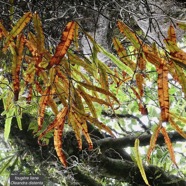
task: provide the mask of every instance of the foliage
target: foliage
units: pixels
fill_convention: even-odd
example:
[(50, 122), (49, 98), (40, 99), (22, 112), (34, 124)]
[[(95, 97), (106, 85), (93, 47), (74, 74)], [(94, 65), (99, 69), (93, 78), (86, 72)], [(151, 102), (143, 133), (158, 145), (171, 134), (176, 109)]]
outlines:
[[(82, 131), (88, 142), (90, 150), (93, 147), (87, 128), (86, 120), (94, 124), (99, 128), (104, 130), (113, 135), (111, 130), (97, 119), (96, 109), (93, 103), (103, 104), (112, 108), (114, 104), (114, 102), (119, 103), (115, 95), (108, 90), (108, 77), (106, 73), (107, 67), (99, 61), (95, 63), (100, 66), (101, 70), (97, 71), (96, 65), (91, 65), (89, 61), (87, 64), (88, 59), (83, 60), (77, 55), (73, 54), (73, 51), (67, 51), (72, 41), (77, 23), (75, 22), (69, 22), (62, 34), (61, 41), (56, 47), (56, 51), (53, 56), (44, 46), (44, 35), (42, 29), (40, 18), (37, 14), (26, 13), (16, 24), (9, 33), (5, 29), (1, 24), (1, 36), (6, 38), (4, 42), (3, 52), (10, 52), (6, 50), (9, 46), (13, 61), (11, 68), (14, 105), (19, 100), (19, 96), (24, 90), (28, 92), (26, 99), (27, 103), (30, 104), (33, 98), (33, 92), (39, 96), (38, 121), (38, 132), (42, 130), (45, 110), (49, 105), (56, 116), (54, 120), (39, 136), (38, 141), (49, 132), (54, 129), (54, 143), (57, 153), (61, 159), (62, 163), (66, 166), (65, 159), (60, 147), (62, 143), (58, 140), (61, 138), (62, 132), (66, 117), (68, 118), (68, 124), (74, 129), (80, 150), (82, 147), (82, 142), (80, 134)], [(13, 109), (9, 108), (6, 116), (5, 135), (7, 140), (10, 130), (11, 116), (14, 116)], [(29, 31), (27, 37), (19, 33), (25, 28), (32, 16), (33, 24), (36, 34)], [(4, 108), (10, 107), (10, 95), (4, 100)], [(62, 104), (64, 108), (60, 111), (53, 97), (60, 99), (59, 105)], [(107, 100), (100, 99), (100, 94), (104, 95)], [(81, 66), (88, 72), (86, 73), (81, 72)], [(85, 110), (86, 104), (89, 109), (91, 115)], [(93, 82), (89, 80), (91, 74), (91, 79), (94, 78)], [(24, 59), (25, 63), (21, 65), (21, 64)], [(110, 76), (113, 80), (115, 77)]]
[(143, 167), (142, 159), (141, 159), (139, 151), (139, 142), (140, 144), (139, 139), (136, 139), (135, 143), (134, 147), (135, 145), (135, 156), (137, 164), (139, 168), (144, 181), (146, 184), (146, 185), (150, 186), (149, 185), (145, 172), (145, 171)]
[[(155, 44), (151, 46), (142, 41), (129, 27), (122, 22), (118, 20), (118, 30), (132, 43), (131, 51), (124, 47), (117, 37), (113, 37), (113, 44), (118, 57), (107, 51), (101, 46), (87, 33), (81, 29), (75, 21), (68, 22), (61, 36), (60, 42), (55, 48), (54, 55), (52, 46), (48, 49), (45, 45), (45, 38), (41, 21), (37, 13), (33, 14), (29, 12), (23, 15), (8, 32), (0, 22), (0, 38), (3, 43), (2, 51), (8, 56), (9, 54), (11, 63), (5, 61), (2, 65), (4, 76), (1, 76), (1, 90), (6, 89), (3, 97), (4, 111), (3, 113), (6, 117), (4, 136), (7, 141), (11, 129), (12, 117), (16, 117), (20, 129), (22, 128), (21, 119), (22, 110), (29, 105), (38, 102), (38, 124), (35, 129), (39, 145), (46, 145), (47, 140), (45, 137), (52, 132), (54, 137), (54, 146), (57, 154), (62, 164), (67, 167), (66, 159), (62, 149), (61, 150), (63, 130), (67, 123), (74, 131), (78, 144), (79, 149), (82, 149), (82, 133), (85, 137), (90, 150), (93, 149), (93, 143), (88, 130), (87, 122), (89, 122), (100, 130), (104, 130), (109, 134), (114, 137), (116, 136), (112, 130), (99, 119), (99, 115), (96, 107), (109, 108), (112, 113), (117, 114), (117, 110), (122, 104), (122, 96), (116, 95), (124, 88), (129, 98), (134, 100), (135, 104), (132, 102), (131, 114), (138, 112), (138, 115), (152, 117), (153, 112), (147, 106), (148, 101), (151, 93), (148, 88), (147, 82), (154, 83), (154, 93), (157, 98), (155, 106), (159, 108), (160, 113), (157, 112), (158, 123), (154, 124), (154, 130), (150, 141), (150, 145), (147, 154), (147, 159), (150, 160), (150, 156), (154, 149), (156, 144), (157, 138), (160, 132), (163, 134), (172, 162), (176, 165), (175, 157), (173, 147), (167, 131), (170, 123), (170, 126), (186, 139), (186, 135), (180, 122), (186, 123), (186, 118), (182, 115), (178, 116), (178, 112), (171, 108), (172, 101), (170, 91), (174, 92), (174, 88), (169, 86), (172, 80), (177, 83), (181, 90), (176, 90), (175, 94), (182, 92), (186, 94), (185, 62), (186, 58), (186, 53), (178, 47), (174, 27), (171, 25), (168, 31), (168, 36), (165, 40), (166, 50), (158, 49)], [(82, 56), (78, 50), (80, 47), (78, 41), (79, 32), (82, 32), (93, 45), (92, 53), (90, 57)], [(139, 143), (137, 140), (135, 144), (136, 154), (136, 158), (138, 166), (145, 182), (148, 183), (142, 164), (138, 149)], [(110, 68), (98, 59), (98, 53), (103, 53), (118, 67), (114, 69)], [(52, 122), (46, 126), (43, 125), (46, 113), (50, 108), (53, 112), (54, 118)], [(6, 78), (4, 74), (10, 74), (11, 79)], [(128, 53), (132, 53), (134, 57), (130, 57)], [(151, 70), (153, 73), (146, 73)], [(156, 83), (153, 82), (156, 77)], [(26, 92), (26, 98), (23, 96)], [(33, 29), (28, 28), (29, 25)], [(43, 139), (43, 143), (39, 142)]]

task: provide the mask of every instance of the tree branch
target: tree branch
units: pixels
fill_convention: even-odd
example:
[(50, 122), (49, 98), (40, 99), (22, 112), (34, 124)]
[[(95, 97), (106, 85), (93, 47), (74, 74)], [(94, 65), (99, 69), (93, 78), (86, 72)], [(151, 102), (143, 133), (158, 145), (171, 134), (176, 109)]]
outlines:
[[(102, 139), (95, 141), (95, 146), (99, 146), (102, 150), (105, 150), (109, 148), (117, 149), (120, 148), (133, 147), (134, 145), (135, 140), (138, 138), (140, 141), (140, 146), (144, 146), (149, 145), (150, 141), (151, 135), (143, 135), (138, 137), (136, 136), (130, 136), (119, 138), (108, 138)], [(171, 142), (184, 141), (186, 140), (178, 133), (174, 132), (173, 132), (168, 133), (168, 134), (171, 140)], [(160, 145), (162, 145), (166, 142), (164, 142), (164, 138), (162, 134), (159, 134), (158, 138), (156, 143)]]
[(104, 116), (106, 116), (112, 118), (131, 118), (137, 120), (138, 122), (145, 131), (150, 132), (147, 130), (149, 130), (145, 124), (139, 119), (140, 118), (131, 114), (117, 114), (113, 113), (115, 114), (110, 114), (104, 111), (103, 111), (100, 113)]
[(91, 176), (87, 174), (85, 174), (87, 173), (81, 170), (77, 167), (75, 167), (74, 169), (73, 167), (74, 177), (81, 185), (97, 186), (102, 186), (102, 184), (101, 184), (97, 181)]
[[(145, 185), (145, 184), (138, 168), (134, 163), (121, 160), (118, 160), (102, 156), (100, 164), (101, 168), (99, 170), (104, 172), (104, 175), (123, 181), (124, 181), (133, 185), (134, 186)], [(174, 185), (181, 186), (186, 186), (186, 182), (178, 177), (173, 175), (167, 175), (164, 171), (159, 168), (155, 166), (150, 165), (148, 166), (144, 166), (147, 177), (150, 185), (159, 185), (176, 186)]]

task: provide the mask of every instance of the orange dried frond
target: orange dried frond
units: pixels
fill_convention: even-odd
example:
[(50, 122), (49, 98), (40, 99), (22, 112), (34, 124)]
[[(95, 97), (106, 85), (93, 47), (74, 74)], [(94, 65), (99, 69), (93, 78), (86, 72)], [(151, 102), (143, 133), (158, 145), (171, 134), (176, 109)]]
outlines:
[[(73, 119), (77, 126), (77, 130), (82, 131), (82, 132), (85, 137), (87, 142), (88, 142), (89, 148), (90, 149), (94, 148), (93, 147), (93, 144), (88, 132), (88, 129), (87, 124), (85, 118), (74, 110), (73, 113)], [(78, 143), (80, 143), (79, 145), (78, 145), (81, 150), (82, 146), (80, 146), (81, 144), (81, 141), (78, 137), (77, 139)]]
[(74, 112), (80, 115), (80, 118), (82, 118), (86, 121), (88, 121), (97, 127), (101, 130), (104, 130), (105, 131), (112, 136), (115, 137), (115, 136), (112, 131), (111, 129), (101, 122), (96, 118), (95, 118), (84, 112), (83, 112), (73, 105), (72, 107), (73, 107)]
[(172, 116), (169, 117), (169, 122), (174, 129), (184, 138), (186, 138), (186, 134), (176, 123), (176, 121), (175, 123)]
[(26, 39), (25, 42), (25, 44), (32, 55), (34, 57), (38, 56), (38, 51), (36, 46), (33, 41), (35, 40), (31, 39), (33, 40), (29, 39), (30, 40)]
[(74, 102), (73, 103), (75, 106), (76, 107), (83, 112), (85, 112), (85, 110), (81, 95), (79, 93), (78, 89), (74, 89)]
[(53, 122), (49, 124), (47, 128), (39, 135), (38, 140), (38, 142), (41, 146), (42, 144), (40, 142), (41, 138), (43, 138), (43, 136), (44, 136), (52, 130), (57, 126), (58, 126), (63, 123), (65, 119), (68, 112), (68, 107), (64, 107), (56, 116)]
[(21, 33), (21, 32), (29, 22), (32, 16), (32, 13), (30, 12), (25, 13), (17, 22), (16, 25), (15, 25), (7, 36), (5, 41), (3, 51), (6, 52), (6, 51), (8, 47), (8, 46), (17, 35)]
[(169, 92), (168, 83), (168, 68), (164, 65), (162, 63), (162, 66), (161, 64), (157, 70), (158, 74), (158, 81), (157, 79), (158, 87), (158, 95), (161, 111), (161, 118), (162, 122), (166, 122), (168, 121), (169, 113), (169, 95), (168, 90)]
[(66, 87), (67, 91), (69, 88), (69, 81), (67, 75), (63, 73), (60, 69), (56, 67), (55, 70), (56, 70), (56, 74), (61, 81), (62, 83), (63, 81), (63, 86)]
[(62, 150), (62, 136), (65, 120), (65, 118), (62, 118), (62, 120), (60, 124), (54, 128), (54, 145), (57, 155), (61, 162), (64, 166), (66, 169), (67, 165), (67, 164), (65, 156)]
[(47, 87), (45, 91), (42, 93), (39, 103), (38, 118), (38, 131), (39, 131), (41, 130), (44, 118), (45, 110), (46, 107), (50, 97), (50, 91), (51, 87)]
[(82, 124), (81, 122), (82, 126), (82, 131), (84, 135), (89, 146), (89, 150), (92, 150), (93, 148), (93, 143), (88, 132), (87, 121), (86, 120), (82, 120)]
[(136, 82), (138, 89), (140, 97), (142, 97), (144, 93), (143, 84), (144, 86), (144, 78), (142, 74), (141, 73), (137, 73), (136, 76)]
[(184, 51), (180, 49), (176, 52), (174, 52), (170, 53), (170, 59), (175, 63), (181, 67), (185, 69), (186, 69), (186, 52), (184, 52)]
[(138, 93), (134, 87), (130, 87), (138, 100), (141, 101), (141, 97), (139, 93)]
[(142, 49), (143, 47), (143, 52), (145, 56), (145, 57), (147, 60), (149, 62), (154, 65), (154, 66), (159, 67), (160, 64), (164, 63), (163, 59), (160, 58), (157, 53), (155, 53), (151, 47), (146, 45), (143, 45)]
[(147, 160), (149, 161), (150, 160), (150, 156), (155, 147), (157, 139), (161, 129), (161, 125), (158, 125), (155, 129), (151, 137), (150, 141), (150, 145), (147, 152)]
[(51, 108), (54, 114), (57, 115), (58, 114), (58, 110), (57, 105), (53, 98), (50, 96), (48, 102), (48, 104)]
[(42, 88), (38, 81), (34, 80), (36, 81), (34, 82), (36, 86), (36, 89), (38, 92), (39, 93), (42, 95), (43, 91), (42, 92)]
[(3, 36), (6, 37), (7, 37), (8, 33), (8, 32), (2, 24), (0, 21), (0, 40)]
[[(172, 50), (174, 52), (170, 52), (170, 55), (170, 57), (171, 61), (172, 61), (181, 67), (185, 69), (186, 69), (186, 52), (185, 52), (179, 48), (176, 48), (176, 49), (172, 47), (171, 49), (170, 47), (168, 48), (169, 50), (170, 51)], [(168, 46), (172, 46), (170, 43)]]
[(78, 125), (79, 122), (77, 122), (75, 117), (74, 116), (75, 112), (74, 114), (74, 111), (71, 110), (69, 113), (69, 116), (68, 121), (69, 125), (71, 125), (76, 137), (78, 144), (79, 150), (83, 149), (82, 148), (82, 144), (81, 131), (81, 126)]
[(52, 87), (50, 93), (48, 103), (48, 107), (49, 105), (55, 115), (59, 114), (58, 113), (58, 107), (54, 99), (53, 100), (54, 94), (56, 96), (55, 90), (53, 86)]
[(164, 40), (165, 43), (167, 48), (171, 53), (178, 52), (180, 50), (178, 46), (177, 47), (176, 35), (174, 27), (171, 25), (170, 26), (168, 30), (168, 37), (165, 39)]
[(140, 70), (142, 71), (146, 69), (146, 63), (147, 63), (145, 59), (143, 58), (145, 57), (140, 56), (138, 62), (137, 60), (137, 64)]
[(20, 59), (22, 59), (22, 55), (24, 48), (25, 40), (25, 36), (23, 34), (19, 34), (16, 41), (16, 50), (18, 55)]
[(132, 90), (137, 99), (139, 110), (140, 111), (142, 115), (148, 115), (148, 111), (146, 105), (143, 103), (141, 98), (142, 98), (140, 94), (138, 93), (134, 87), (130, 87)]
[(118, 39), (114, 37), (113, 39), (113, 43), (116, 51), (121, 61), (128, 66), (134, 71), (136, 67), (136, 65), (133, 61), (129, 59), (128, 55), (125, 49), (121, 43)]
[(161, 129), (161, 133), (163, 134), (165, 142), (167, 146), (170, 156), (171, 159), (174, 164), (177, 165), (175, 160), (175, 156), (172, 144), (167, 132), (165, 128), (163, 126)]
[[(12, 72), (12, 76), (13, 86), (14, 97), (14, 101), (18, 101), (18, 100), (20, 89), (19, 74), (17, 76), (16, 68), (17, 70), (17, 66), (16, 64), (18, 60), (18, 56), (15, 54), (13, 55), (12, 66), (12, 70), (11, 68)], [(11, 50), (15, 50), (13, 47)]]
[(58, 65), (66, 53), (73, 39), (74, 31), (76, 23), (77, 22), (72, 21), (67, 24), (65, 29), (63, 33), (62, 34), (61, 41), (56, 48), (55, 54), (54, 55), (51, 59), (50, 64), (49, 62), (49, 67), (52, 67), (54, 65)]
[(26, 84), (32, 84), (34, 81), (36, 70), (34, 61), (31, 61), (28, 65), (28, 66), (25, 73), (25, 79), (24, 77)]
[(168, 30), (168, 38), (166, 39), (168, 39), (174, 43), (176, 44), (177, 42), (175, 30), (173, 26), (171, 24)]
[(17, 38), (16, 45), (15, 44), (15, 49), (14, 49), (11, 47), (12, 49), (11, 50), (15, 50), (16, 52), (14, 53), (13, 51), (13, 55), (12, 70), (12, 79), (13, 83), (14, 97), (14, 101), (18, 101), (19, 97), (20, 87), (20, 73), (22, 61), (23, 52), (24, 44), (24, 37), (21, 33)]
[(139, 105), (139, 111), (140, 111), (142, 115), (148, 115), (148, 111), (146, 105), (141, 103), (140, 101), (138, 105)]
[(174, 27), (171, 25), (169, 28), (168, 33), (168, 37), (164, 40), (167, 48), (170, 52), (170, 58), (177, 64), (185, 68), (186, 68), (186, 52), (180, 49), (177, 44), (176, 39), (176, 35)]
[(119, 20), (117, 24), (120, 31), (120, 32), (124, 34), (127, 38), (133, 45), (136, 49), (139, 49), (141, 45), (140, 44), (141, 42), (133, 31), (126, 25), (124, 23), (120, 21)]

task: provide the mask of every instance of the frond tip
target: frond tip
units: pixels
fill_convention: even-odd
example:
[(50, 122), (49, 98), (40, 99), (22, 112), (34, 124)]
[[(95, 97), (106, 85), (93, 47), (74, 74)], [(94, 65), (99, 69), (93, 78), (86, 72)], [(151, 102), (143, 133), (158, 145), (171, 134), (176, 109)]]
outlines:
[(65, 155), (63, 154), (62, 147), (62, 135), (65, 122), (67, 114), (68, 114), (68, 107), (64, 107), (57, 115), (54, 121), (41, 133), (38, 139), (38, 142), (41, 146), (40, 139), (52, 130), (54, 129), (54, 145), (57, 155), (59, 158), (62, 164), (66, 167), (67, 167), (66, 158), (65, 160)]
[(142, 160), (140, 156), (139, 150), (139, 146), (140, 142), (139, 139), (137, 139), (135, 140), (134, 149), (135, 153), (135, 157), (137, 164), (138, 167), (140, 171), (142, 177), (146, 185), (150, 186), (148, 182), (148, 181), (143, 165)]

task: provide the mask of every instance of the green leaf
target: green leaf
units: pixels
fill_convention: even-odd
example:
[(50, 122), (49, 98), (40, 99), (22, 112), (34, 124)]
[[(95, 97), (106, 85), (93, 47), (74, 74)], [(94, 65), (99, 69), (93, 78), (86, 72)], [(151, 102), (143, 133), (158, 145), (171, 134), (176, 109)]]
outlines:
[(150, 186), (147, 179), (145, 171), (143, 165), (142, 160), (140, 156), (139, 149), (139, 142), (140, 144), (139, 139), (136, 139), (135, 142), (135, 150), (134, 148), (135, 153), (135, 157), (137, 164), (138, 167), (140, 171), (142, 177), (145, 183), (149, 186)]
[(11, 156), (6, 162), (6, 164), (5, 162), (2, 166), (1, 164), (0, 174), (1, 176), (3, 172), (9, 167), (10, 167), (10, 164), (12, 160), (14, 157), (15, 156)]
[(182, 69), (184, 68), (182, 68), (178, 65), (176, 63), (172, 63), (174, 64), (174, 67), (176, 71), (178, 77), (178, 81), (182, 87), (182, 90), (186, 96), (186, 86), (185, 71)]
[(15, 108), (13, 104), (11, 108), (10, 106), (9, 112), (8, 110), (6, 114), (5, 126), (4, 133), (4, 138), (6, 142), (8, 140), (11, 128), (12, 120), (13, 117), (15, 112)]
[[(92, 43), (94, 47), (94, 50), (97, 52), (101, 52), (105, 55), (113, 61), (111, 62), (114, 62), (121, 70), (125, 71), (128, 75), (133, 76), (133, 72), (131, 68), (130, 68), (121, 61), (116, 57), (114, 55), (107, 51), (101, 46), (97, 43), (95, 41), (87, 32), (86, 34), (88, 38), (89, 38)], [(95, 61), (96, 59), (96, 66), (98, 62), (97, 59), (98, 58), (94, 58)]]
[(22, 121), (21, 120), (22, 116), (22, 112), (20, 107), (15, 107), (15, 114), (18, 125), (19, 129), (22, 130)]
[(76, 82), (78, 83), (87, 89), (92, 90), (95, 92), (98, 92), (104, 94), (104, 95), (112, 97), (114, 101), (115, 100), (118, 104), (119, 106), (120, 104), (118, 100), (114, 94), (109, 91), (99, 87), (86, 83), (78, 81)]
[(96, 71), (96, 67), (94, 66), (90, 63), (86, 62), (86, 61), (81, 59), (78, 55), (76, 55), (69, 51), (68, 54), (69, 59), (71, 64), (75, 64), (82, 67), (88, 72), (92, 75), (93, 75), (93, 72)]
[(177, 23), (178, 27), (181, 28), (181, 29), (186, 31), (186, 23), (184, 22), (181, 22)]
[(93, 117), (97, 118), (97, 113), (95, 108), (93, 104), (90, 96), (84, 91), (83, 87), (79, 86), (78, 85), (78, 90), (80, 94), (83, 98), (88, 106), (89, 109), (93, 116)]
[(104, 48), (99, 45), (99, 47), (100, 51), (104, 54), (109, 58), (113, 61), (111, 62), (114, 62), (121, 70), (126, 72), (128, 75), (132, 77), (134, 72), (133, 71), (131, 68), (126, 65), (116, 57), (112, 54), (104, 49)]

